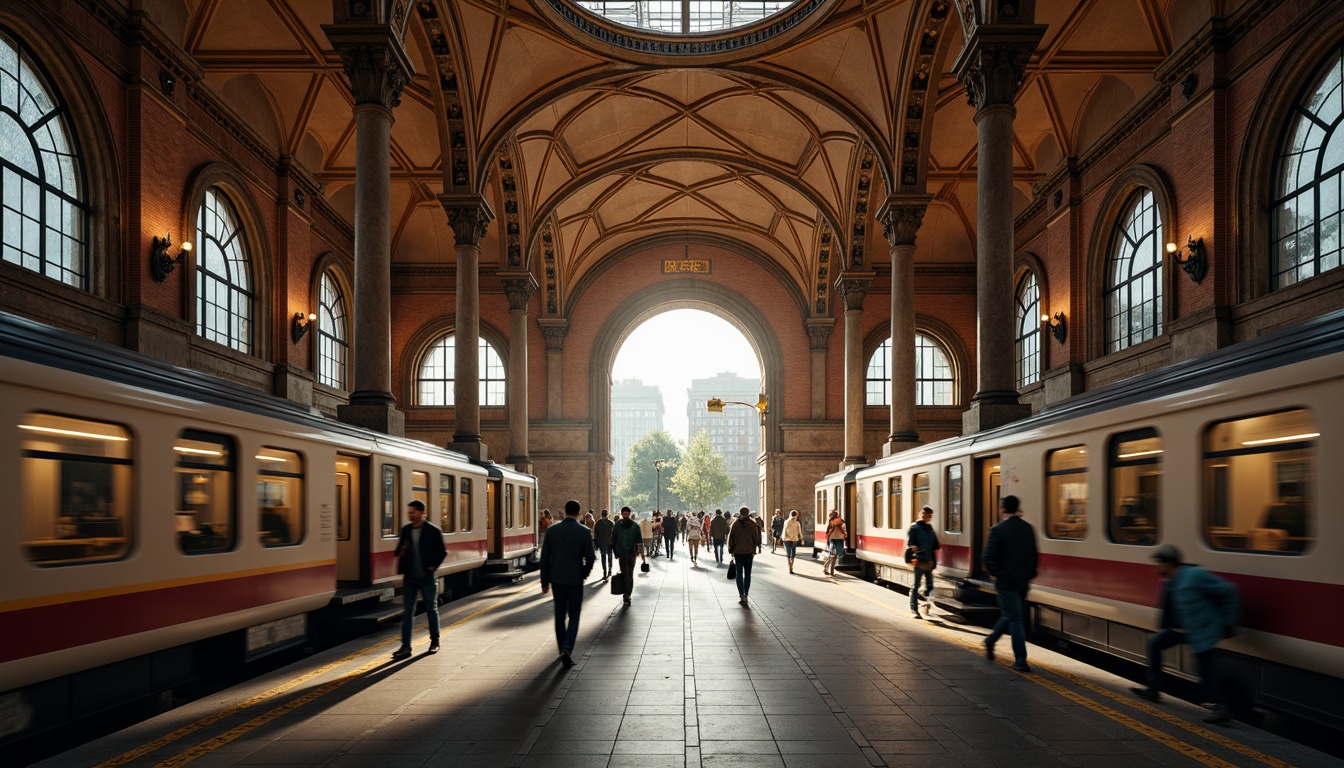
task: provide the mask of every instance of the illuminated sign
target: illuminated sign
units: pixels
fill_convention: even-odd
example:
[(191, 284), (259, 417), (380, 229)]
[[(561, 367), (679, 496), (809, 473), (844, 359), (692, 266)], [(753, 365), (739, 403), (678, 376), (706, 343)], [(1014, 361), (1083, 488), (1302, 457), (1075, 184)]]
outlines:
[(702, 274), (711, 274), (711, 261), (707, 259), (661, 259), (663, 274), (685, 273)]

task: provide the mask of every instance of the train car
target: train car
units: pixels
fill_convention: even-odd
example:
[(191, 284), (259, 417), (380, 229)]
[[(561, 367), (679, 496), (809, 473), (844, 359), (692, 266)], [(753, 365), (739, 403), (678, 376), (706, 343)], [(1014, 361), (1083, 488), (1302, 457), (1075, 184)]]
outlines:
[[(980, 558), (1002, 494), (1016, 495), (1039, 536), (1040, 572), (1029, 594), (1033, 631), (1141, 662), (1147, 633), (1157, 628), (1160, 585), (1151, 558), (1159, 544), (1177, 545), (1187, 562), (1198, 563), (1238, 585), (1244, 606), (1239, 636), (1223, 643), (1231, 683), (1244, 699), (1337, 727), (1344, 725), (1344, 617), (1335, 607), (1344, 599), (1344, 520), (1332, 503), (1344, 493), (1344, 475), (1319, 471), (1344, 454), (1344, 311), (1080, 396), (1028, 419), (994, 430), (931, 444), (880, 460), (854, 474), (857, 554), (873, 577), (908, 587), (912, 580), (903, 558), (905, 532), (921, 507), (930, 505), (942, 544), (936, 576), (941, 594), (993, 590)], [(1185, 652), (1170, 659), (1173, 672), (1193, 676), (1193, 659)]]
[[(349, 591), (388, 597), (400, 584), (393, 550), (410, 500), (424, 501), (430, 521), (443, 528), (448, 557), (437, 572), (448, 584), (473, 582), (495, 550), (519, 562), (532, 558), (535, 546), (535, 477), (428, 445), (334, 422), (290, 402), (0, 313), (0, 419), (13, 426), (0, 431), (0, 485), (12, 496), (11, 513), (0, 517), (0, 663), (0, 743), (195, 679), (206, 666), (225, 667), (303, 642)], [(492, 532), (508, 532), (501, 550)]]
[(855, 523), (855, 511), (857, 500), (855, 489), (855, 477), (861, 466), (844, 469), (826, 476), (816, 484), (814, 509), (812, 515), (813, 541), (813, 557), (826, 557), (829, 545), (827, 537), (827, 530), (830, 511), (838, 511), (845, 522), (849, 535), (846, 544), (847, 552), (854, 550), (858, 542), (858, 535)]

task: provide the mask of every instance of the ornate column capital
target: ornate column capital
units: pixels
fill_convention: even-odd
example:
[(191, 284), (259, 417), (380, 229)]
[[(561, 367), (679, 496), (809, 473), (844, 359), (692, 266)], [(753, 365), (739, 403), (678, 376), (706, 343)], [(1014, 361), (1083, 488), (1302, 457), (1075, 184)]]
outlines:
[(887, 199), (877, 213), (877, 217), (883, 228), (883, 234), (892, 248), (901, 245), (914, 245), (917, 232), (921, 224), (928, 205), (932, 200), (932, 196), (892, 196)]
[(528, 302), (538, 287), (538, 283), (530, 272), (499, 272), (498, 276), (508, 299), (511, 311), (526, 310)]
[(954, 64), (954, 71), (958, 79), (966, 88), (968, 103), (977, 110), (996, 105), (1012, 105), (1030, 58), (1046, 29), (1046, 25), (1016, 24), (984, 24), (976, 27)]
[(364, 23), (323, 24), (323, 30), (339, 55), (357, 105), (375, 105), (390, 110), (399, 105), (401, 92), (412, 77), (414, 68), (395, 28), (388, 24)]
[(840, 274), (834, 285), (847, 311), (858, 311), (862, 309), (867, 290), (875, 277), (875, 272), (844, 271)]
[(834, 329), (835, 318), (808, 318), (805, 323), (805, 329), (808, 334), (811, 350), (825, 350), (828, 346), (828, 339)]
[(548, 352), (559, 352), (563, 350), (563, 343), (568, 331), (568, 320), (563, 318), (540, 318), (536, 321), (541, 330)]
[(488, 225), (494, 218), (494, 213), (484, 199), (477, 195), (440, 195), (438, 199), (447, 213), (448, 221), (454, 232), (456, 246), (477, 245), (484, 236)]

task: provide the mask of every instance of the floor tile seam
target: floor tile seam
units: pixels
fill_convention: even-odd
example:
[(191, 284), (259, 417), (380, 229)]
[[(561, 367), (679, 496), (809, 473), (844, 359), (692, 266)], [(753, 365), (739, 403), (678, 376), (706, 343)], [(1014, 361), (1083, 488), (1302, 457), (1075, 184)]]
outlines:
[(698, 723), (698, 690), (696, 684), (695, 651), (691, 635), (691, 622), (692, 612), (691, 589), (682, 588), (682, 623), (684, 674), (683, 715), (685, 749), (689, 750), (693, 747), (698, 750), (700, 742)]

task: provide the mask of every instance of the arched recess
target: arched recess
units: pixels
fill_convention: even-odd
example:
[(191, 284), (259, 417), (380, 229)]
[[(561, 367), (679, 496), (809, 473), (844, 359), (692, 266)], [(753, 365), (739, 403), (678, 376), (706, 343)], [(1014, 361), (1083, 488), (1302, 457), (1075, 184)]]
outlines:
[[(1164, 233), (1170, 241), (1170, 233), (1180, 231), (1171, 184), (1161, 171), (1151, 165), (1137, 164), (1121, 172), (1112, 183), (1093, 221), (1087, 253), (1087, 299), (1076, 304), (1087, 307), (1086, 329), (1088, 358), (1095, 359), (1105, 355), (1105, 310), (1106, 268), (1111, 238), (1118, 218), (1132, 194), (1142, 188), (1151, 190), (1160, 216)], [(1164, 257), (1162, 268), (1163, 291), (1162, 298), (1162, 316), (1163, 332), (1158, 338), (1164, 337), (1174, 316), (1174, 289), (1173, 260)]]
[[(969, 354), (959, 335), (952, 328), (941, 321), (927, 315), (917, 314), (915, 318), (915, 332), (937, 339), (948, 353), (956, 386), (956, 403), (952, 406), (918, 406), (922, 408), (951, 408), (966, 409), (973, 395), (973, 385), (970, 374), (971, 370)], [(862, 359), (865, 373), (869, 361), (880, 345), (891, 336), (890, 320), (876, 325), (864, 338)], [(886, 409), (890, 406), (864, 406), (868, 408)]]
[[(349, 386), (350, 374), (357, 351), (355, 346), (353, 292), (354, 283), (351, 271), (351, 259), (347, 256), (334, 252), (327, 252), (317, 259), (309, 278), (307, 308), (304, 313), (317, 313), (320, 302), (321, 280), (324, 274), (331, 273), (345, 300), (348, 322), (346, 342), (347, 356), (347, 387)], [(310, 333), (308, 341), (309, 359), (308, 368), (316, 377), (319, 353), (317, 333)]]
[[(762, 373), (762, 386), (769, 403), (781, 403), (783, 395), (783, 364), (782, 347), (770, 323), (747, 297), (721, 285), (693, 279), (683, 279), (661, 282), (627, 299), (611, 313), (596, 336), (590, 354), (589, 406), (592, 425), (589, 449), (595, 455), (609, 455), (611, 450), (611, 375), (617, 354), (627, 337), (644, 321), (656, 315), (675, 309), (698, 309), (720, 317), (741, 331), (756, 353)], [(762, 443), (764, 453), (778, 452), (782, 444), (779, 435), (779, 408), (772, 405), (766, 418), (766, 425)]]
[(1275, 158), (1289, 121), (1289, 115), (1303, 89), (1344, 35), (1344, 3), (1331, 3), (1320, 8), (1315, 18), (1304, 20), (1294, 38), (1283, 44), (1285, 54), (1265, 80), (1259, 99), (1247, 123), (1249, 127), (1238, 167), (1236, 204), (1233, 208), (1237, 245), (1238, 301), (1245, 302), (1269, 294), (1271, 290), (1269, 257), (1271, 202), (1274, 196), (1275, 180), (1272, 176)]
[[(1052, 317), (1058, 312), (1065, 312), (1066, 321), (1072, 317), (1073, 311), (1067, 298), (1057, 303), (1053, 301), (1049, 286), (1048, 276), (1043, 263), (1035, 252), (1025, 251), (1018, 254), (1015, 258), (1012, 284), (1015, 306), (1018, 289), (1029, 273), (1035, 278), (1039, 299), (1039, 314), (1046, 314)], [(1050, 368), (1050, 356), (1052, 337), (1048, 336), (1040, 320), (1036, 323), (1040, 327), (1039, 368), (1036, 383), (1040, 384), (1044, 377), (1045, 371)]]
[[(73, 139), (82, 155), (85, 201), (88, 207), (87, 257), (89, 266), (88, 293), (114, 303), (123, 302), (124, 266), (120, 257), (124, 249), (120, 239), (122, 226), (121, 173), (111, 127), (96, 88), (81, 63), (84, 59), (67, 43), (65, 33), (50, 24), (50, 17), (40, 3), (2, 3), (0, 7), (0, 24), (11, 33), (32, 53), (46, 78), (66, 107), (65, 117), (74, 135)], [(145, 232), (141, 253), (149, 253), (150, 237), (161, 232)]]
[[(402, 373), (402, 391), (397, 394), (398, 401), (405, 410), (420, 408), (440, 408), (444, 410), (456, 410), (451, 406), (421, 406), (417, 404), (418, 394), (416, 386), (419, 370), (418, 364), (431, 344), (444, 335), (455, 332), (455, 315), (440, 315), (425, 323), (409, 338), (403, 350), (400, 366)], [(481, 320), (479, 326), (479, 338), (486, 340), (506, 363), (506, 376), (509, 351), (507, 336), (489, 322)], [(504, 406), (481, 406), (482, 409), (503, 410)]]

